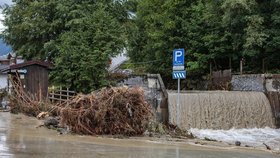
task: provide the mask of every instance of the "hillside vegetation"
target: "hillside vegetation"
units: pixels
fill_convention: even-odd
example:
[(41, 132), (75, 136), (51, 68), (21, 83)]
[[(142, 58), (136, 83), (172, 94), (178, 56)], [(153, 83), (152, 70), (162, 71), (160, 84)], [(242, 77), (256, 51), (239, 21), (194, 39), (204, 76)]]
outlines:
[(202, 76), (208, 74), (210, 70), (232, 69), (233, 73), (239, 71), (239, 63), (242, 59), (244, 66), (244, 71), (251, 73), (270, 72), (279, 74), (280, 56), (280, 0), (222, 0), (218, 1), (204, 0), (187, 1), (183, 0), (99, 0), (95, 1), (87, 0), (78, 1), (74, 0), (53, 0), (43, 1), (17, 0), (13, 6), (7, 6), (3, 8), (5, 17), (4, 24), (6, 28), (3, 33), (3, 37), (18, 55), (22, 55), (26, 60), (35, 59), (48, 60), (54, 64), (54, 69), (51, 76), (52, 82), (81, 92), (88, 92), (110, 84), (106, 79), (108, 74), (109, 59), (119, 53), (126, 47), (132, 64), (146, 72), (153, 73), (159, 73), (166, 79), (171, 79), (172, 65), (172, 50), (176, 48), (182, 48), (186, 50), (185, 64), (189, 76)]

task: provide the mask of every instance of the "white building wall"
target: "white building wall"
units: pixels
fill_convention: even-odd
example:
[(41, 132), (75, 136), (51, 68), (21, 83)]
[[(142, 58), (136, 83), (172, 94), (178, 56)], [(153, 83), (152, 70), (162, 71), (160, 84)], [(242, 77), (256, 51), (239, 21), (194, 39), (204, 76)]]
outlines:
[(8, 75), (6, 74), (0, 74), (0, 89), (7, 88), (8, 84)]
[(127, 54), (127, 51), (124, 49), (122, 53), (113, 58), (112, 57), (112, 62), (109, 68), (109, 71), (112, 71), (122, 64), (124, 62), (127, 60), (128, 60), (128, 58), (126, 54)]

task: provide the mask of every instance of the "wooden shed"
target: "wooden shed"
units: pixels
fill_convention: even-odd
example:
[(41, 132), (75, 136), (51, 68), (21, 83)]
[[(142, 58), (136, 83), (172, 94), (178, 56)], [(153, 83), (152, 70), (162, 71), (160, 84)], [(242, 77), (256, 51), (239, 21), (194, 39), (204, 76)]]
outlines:
[(5, 72), (11, 75), (11, 78), (20, 77), (20, 80), (24, 90), (28, 93), (36, 97), (41, 97), (46, 98), (48, 94), (48, 81), (49, 77), (48, 76), (50, 68), (50, 64), (49, 63), (36, 60), (37, 61), (29, 61), (18, 64), (10, 65), (9, 67), (4, 70), (1, 72)]

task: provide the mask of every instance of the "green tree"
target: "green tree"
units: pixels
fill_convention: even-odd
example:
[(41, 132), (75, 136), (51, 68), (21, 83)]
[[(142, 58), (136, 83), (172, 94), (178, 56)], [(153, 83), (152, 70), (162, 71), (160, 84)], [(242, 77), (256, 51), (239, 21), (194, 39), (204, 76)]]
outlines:
[(55, 59), (55, 65), (56, 71), (53, 72), (54, 80), (58, 83), (63, 83), (67, 86), (83, 92), (88, 92), (91, 90), (97, 89), (103, 86), (107, 85), (105, 78), (106, 78), (109, 57), (120, 52), (123, 47), (123, 40), (120, 36), (123, 32), (122, 28), (116, 19), (115, 20), (112, 16), (108, 16), (105, 11), (101, 7), (92, 14), (82, 19), (80, 23), (74, 27), (69, 31), (60, 36), (60, 42), (57, 47), (60, 53)]
[(219, 69), (223, 67), (223, 63), (219, 63), (222, 61), (228, 61), (229, 56), (230, 56), (226, 39), (224, 38), (225, 32), (224, 26), (222, 24), (222, 18), (220, 15), (222, 11), (220, 7), (221, 3), (218, 1), (212, 2), (214, 1), (198, 1), (197, 3), (193, 3), (190, 9), (190, 17), (185, 20), (189, 21), (188, 25), (185, 29), (189, 38), (189, 55), (191, 58), (190, 62), (188, 62), (189, 68), (190, 71), (194, 71), (200, 73), (205, 73), (210, 63), (213, 63), (214, 68)]
[(24, 58), (29, 59), (35, 58), (40, 59), (45, 59), (50, 52), (46, 49), (46, 45), (51, 41), (57, 39), (60, 33), (64, 28), (64, 21), (63, 17), (58, 17), (59, 12), (57, 9), (57, 4), (55, 0), (45, 1), (37, 1), (21, 0), (17, 0), (13, 6), (6, 6), (3, 11), (5, 16), (4, 24), (8, 28), (4, 30), (3, 35), (4, 38), (7, 43), (12, 46), (13, 50), (19, 55), (23, 55)]
[(245, 64), (246, 70), (254, 72), (260, 72), (261, 70), (263, 59), (270, 60), (274, 59), (273, 64), (269, 64), (271, 69), (276, 68), (279, 62), (279, 42), (278, 37), (280, 32), (277, 26), (279, 25), (279, 0), (273, 0), (266, 1), (258, 0), (231, 0), (213, 1), (207, 0), (185, 1), (165, 0), (167, 1), (153, 0), (151, 1), (141, 0), (138, 5), (136, 17), (134, 21), (134, 29), (132, 29), (130, 42), (129, 55), (134, 62), (157, 61), (145, 64), (147, 71), (152, 72), (161, 73), (170, 77), (171, 67), (172, 48), (185, 48), (187, 51), (187, 68), (190, 74), (196, 73), (201, 74), (208, 72), (210, 62), (216, 70), (230, 68), (234, 71), (239, 71), (239, 63), (242, 58), (246, 59)]
[(127, 10), (125, 6), (125, 1), (105, 0), (92, 1), (90, 0), (79, 1), (73, 0), (62, 0), (58, 1), (54, 0), (39, 0), (35, 1), (25, 0), (16, 0), (15, 5), (4, 8), (4, 13), (6, 17), (4, 23), (7, 27), (3, 34), (6, 42), (12, 46), (14, 51), (19, 55), (23, 55), (24, 59), (38, 59), (43, 60), (47, 59), (55, 64), (52, 73), (52, 79), (55, 83), (69, 87), (81, 92), (88, 92), (106, 85), (106, 79), (109, 58), (119, 53), (125, 46), (124, 26), (128, 18)]
[(169, 1), (157, 0), (150, 1), (146, 0), (141, 0), (137, 8), (137, 12), (135, 22), (135, 27), (130, 36), (129, 43), (129, 55), (132, 61), (137, 62), (143, 61), (147, 70), (154, 73), (160, 73), (163, 75), (170, 75), (171, 70), (172, 52), (173, 48), (186, 48), (187, 37), (183, 33), (181, 29), (184, 27), (184, 19), (187, 14), (182, 11), (188, 12), (184, 9), (190, 5), (190, 2), (177, 1), (167, 0)]
[(261, 57), (262, 57), (264, 64), (264, 68), (272, 71), (273, 72), (279, 73), (280, 71), (280, 66), (279, 68), (280, 62), (280, 52), (279, 54), (280, 48), (280, 31), (279, 27), (280, 23), (280, 1), (278, 0), (272, 0), (268, 1), (261, 1), (260, 3), (262, 7), (262, 14), (265, 19), (264, 24), (265, 22), (265, 32), (268, 36), (266, 44), (264, 47), (264, 50)]

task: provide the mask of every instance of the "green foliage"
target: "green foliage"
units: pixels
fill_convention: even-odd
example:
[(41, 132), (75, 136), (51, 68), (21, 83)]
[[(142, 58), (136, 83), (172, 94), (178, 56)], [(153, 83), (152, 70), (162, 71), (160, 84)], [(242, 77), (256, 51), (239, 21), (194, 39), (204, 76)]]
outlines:
[(280, 33), (279, 29), (280, 19), (280, 4), (279, 0), (260, 1), (254, 0), (224, 0), (220, 1), (200, 0), (191, 1), (173, 0), (153, 0), (151, 1), (145, 0), (140, 1), (137, 9), (136, 18), (131, 29), (129, 43), (129, 56), (133, 62), (152, 61), (159, 60), (159, 62), (145, 64), (146, 71), (160, 73), (165, 76), (170, 76), (172, 61), (171, 63), (172, 54), (172, 50), (176, 48), (184, 48), (187, 52), (186, 58), (187, 60), (186, 67), (190, 75), (203, 74), (207, 73), (211, 62), (214, 70), (232, 68), (233, 71), (238, 71), (239, 62), (242, 58), (245, 59), (245, 69), (255, 72), (261, 72), (263, 59), (275, 61), (272, 63), (266, 62), (268, 69), (279, 68), (280, 61), (280, 57), (278, 52), (280, 47)]
[(124, 26), (128, 19), (127, 9), (125, 1), (105, 0), (92, 1), (88, 0), (81, 1), (71, 0), (49, 0), (45, 1), (41, 0), (36, 1), (24, 0), (17, 0), (13, 6), (4, 8), (4, 13), (6, 17), (4, 23), (7, 27), (3, 34), (6, 42), (12, 46), (14, 51), (19, 55), (23, 55), (25, 59), (35, 59), (48, 60), (54, 63), (54, 69), (51, 75), (52, 81), (57, 84), (71, 88), (79, 92), (88, 92), (109, 84), (105, 79), (107, 76), (107, 69), (109, 65), (109, 58), (114, 56), (119, 53), (125, 46)]
[(80, 91), (85, 92), (99, 88), (106, 85), (105, 80), (100, 79), (105, 79), (107, 70), (109, 57), (115, 53), (120, 52), (123, 47), (123, 39), (117, 36), (122, 35), (122, 27), (118, 24), (117, 20), (110, 16), (106, 15), (106, 12), (102, 8), (97, 10), (96, 10), (94, 14), (89, 15), (83, 19), (79, 26), (74, 27), (68, 32), (63, 34), (60, 38), (60, 42), (57, 47), (60, 53), (55, 59), (55, 66), (56, 70), (53, 74), (55, 81), (59, 83), (64, 83), (66, 86), (77, 89)]
[(52, 18), (56, 17), (57, 11), (55, 6), (57, 5), (54, 0), (50, 0), (49, 2), (41, 1), (34, 1), (34, 2), (27, 0), (16, 0), (14, 6), (6, 6), (3, 11), (5, 16), (4, 25), (8, 27), (3, 33), (4, 38), (6, 42), (12, 46), (14, 51), (16, 51), (18, 55), (23, 55), (26, 59), (39, 58), (37, 59), (43, 58), (43, 59), (47, 56), (48, 52), (44, 47), (45, 43), (52, 40), (57, 38), (59, 34), (58, 33), (63, 25), (63, 17), (57, 17), (57, 20)]
[(218, 1), (202, 0), (185, 1), (181, 0), (99, 0), (95, 1), (87, 0), (80, 1), (72, 0), (39, 0), (35, 1), (25, 0), (15, 0), (15, 6), (4, 7), (4, 24), (8, 27), (3, 33), (3, 37), (7, 43), (11, 45), (18, 55), (22, 55), (27, 59), (47, 59), (55, 64), (55, 69), (52, 76), (54, 82), (85, 92), (98, 88), (107, 84), (104, 79), (107, 74), (108, 59), (118, 53), (126, 46), (132, 63), (138, 67), (152, 73), (160, 73), (171, 78), (172, 64), (172, 50), (176, 48), (185, 48), (187, 62), (185, 66), (189, 75), (197, 76), (208, 73), (210, 64), (213, 70), (226, 69), (230, 68), (234, 71), (239, 71), (239, 61), (245, 58), (245, 70), (253, 72), (261, 72), (263, 69), (274, 72), (279, 70), (280, 60), (280, 33), (279, 29), (280, 21), (280, 0), (222, 0)]

